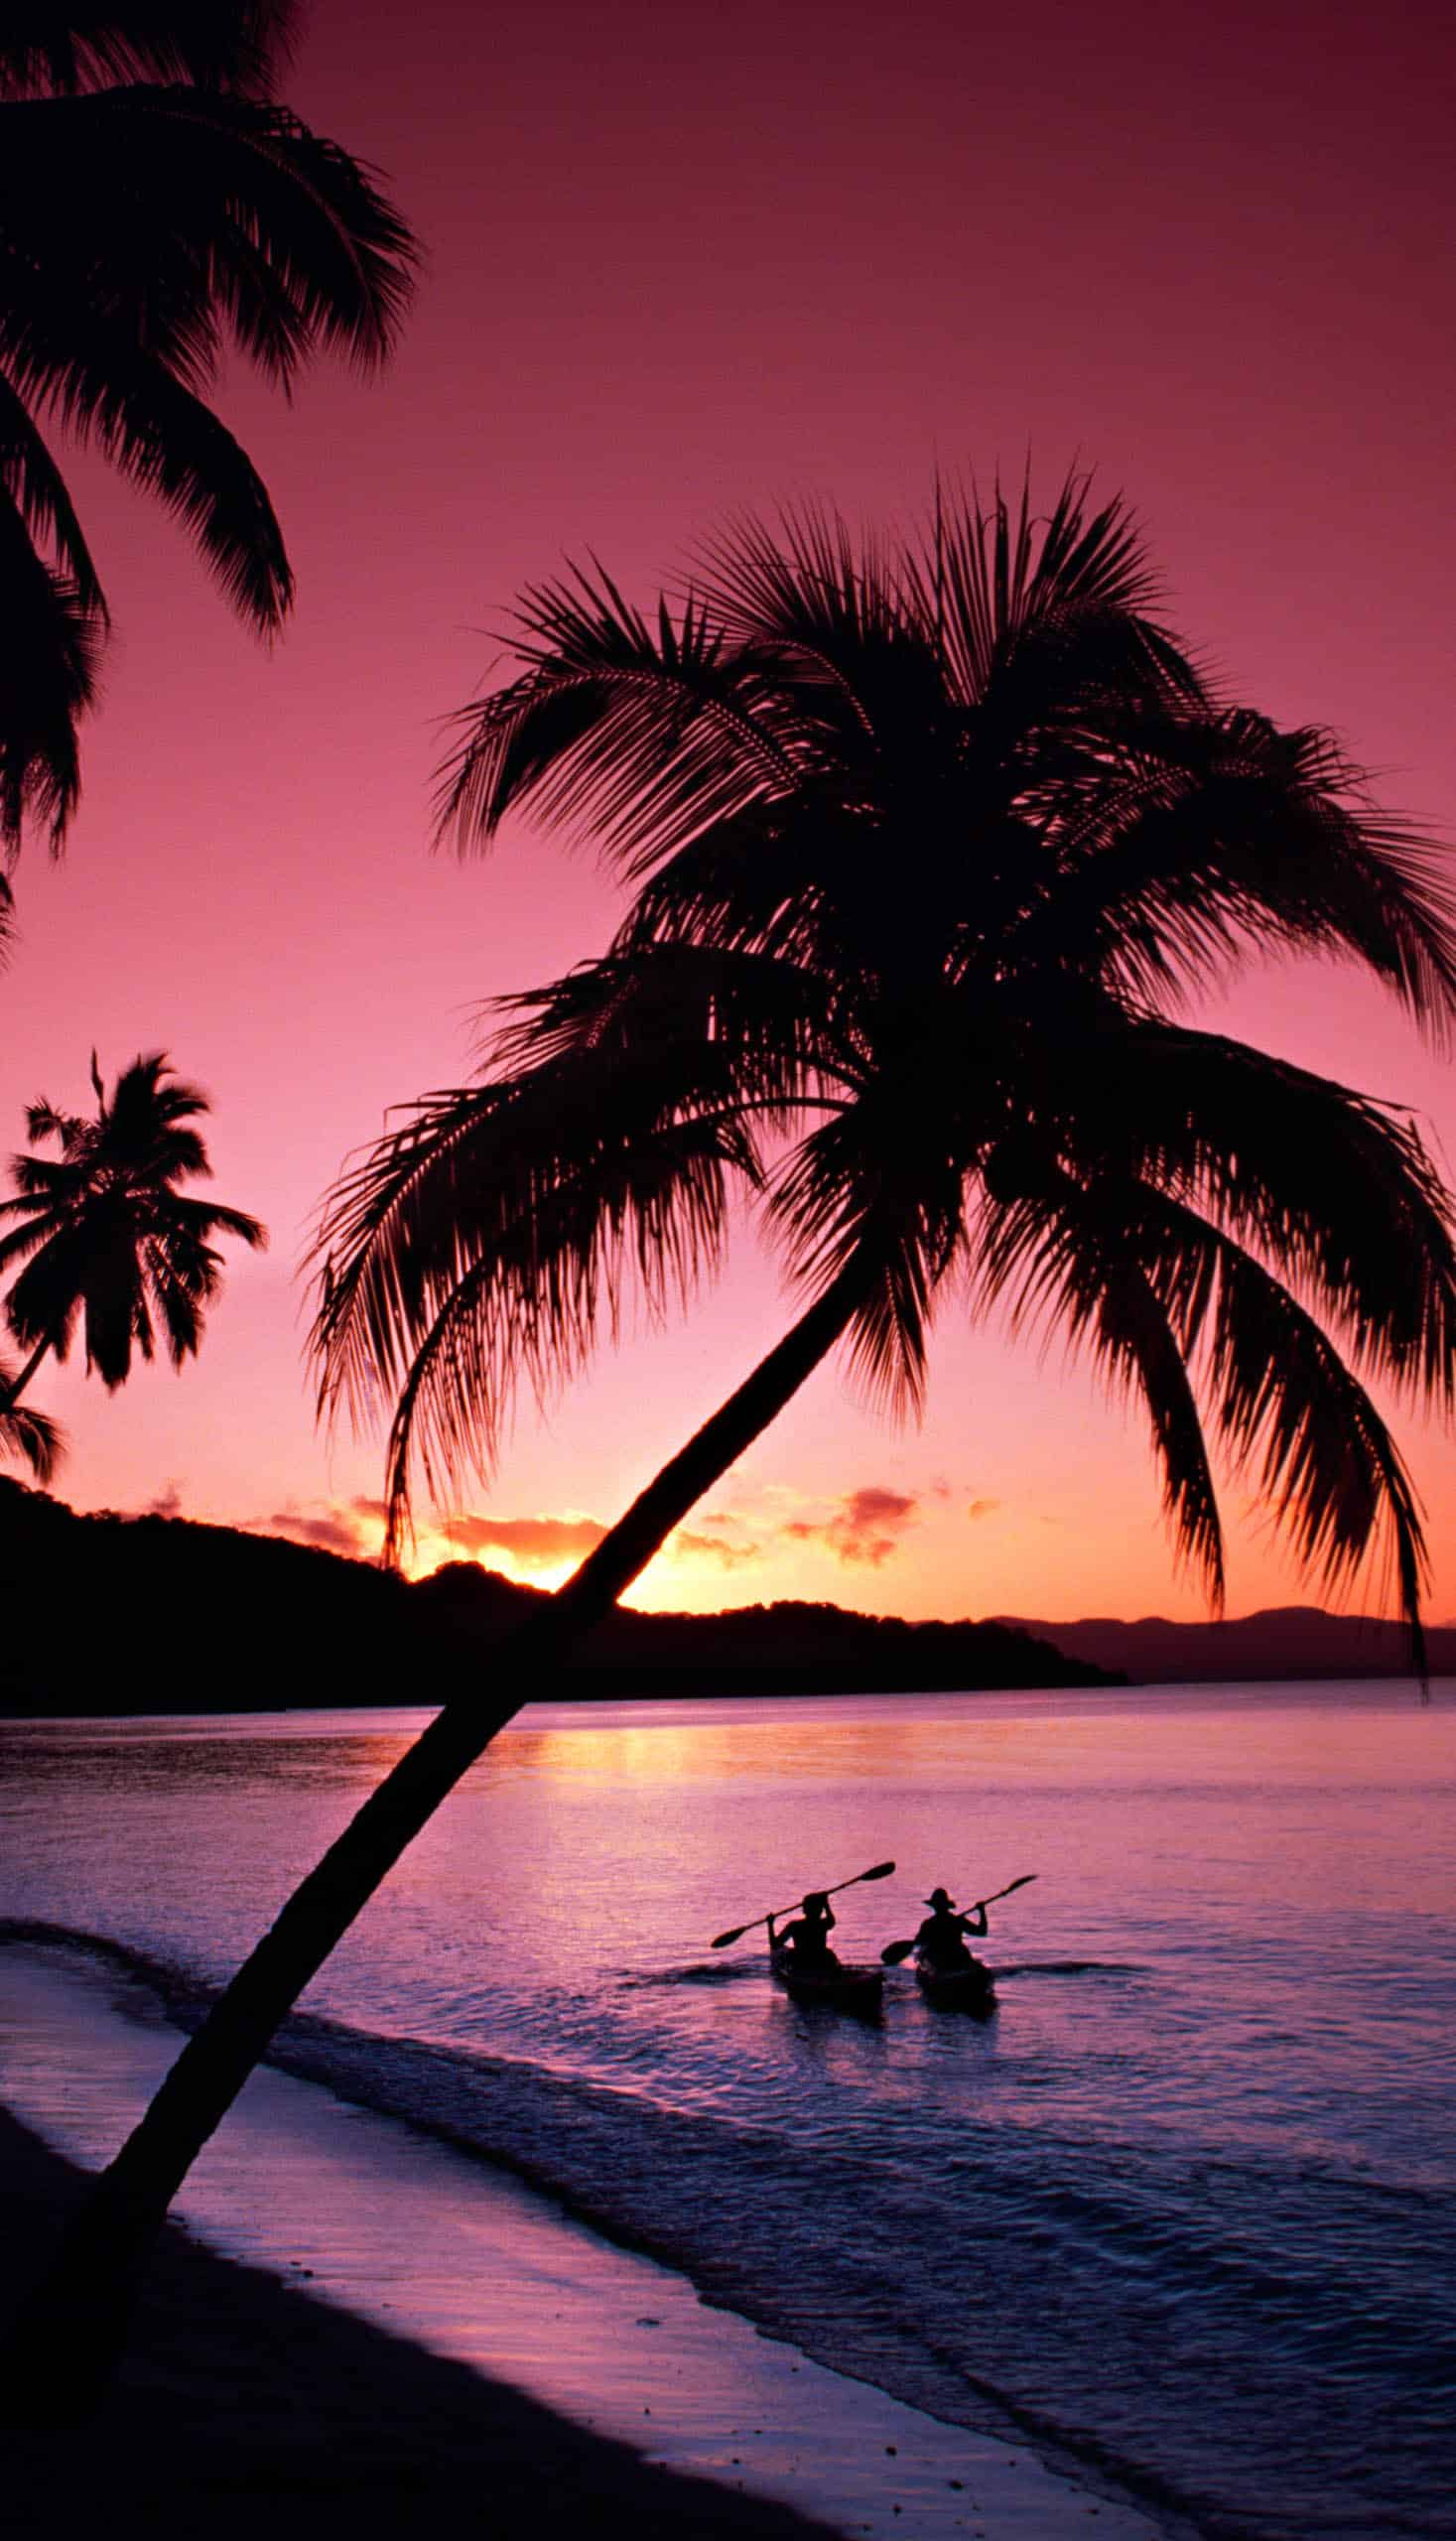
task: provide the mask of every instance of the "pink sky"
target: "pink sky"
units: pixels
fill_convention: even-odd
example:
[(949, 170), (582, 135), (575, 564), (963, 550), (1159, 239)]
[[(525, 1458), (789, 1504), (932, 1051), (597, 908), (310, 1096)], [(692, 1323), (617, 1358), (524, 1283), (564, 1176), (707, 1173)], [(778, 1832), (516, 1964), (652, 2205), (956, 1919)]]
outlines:
[[(1455, 62), (1446, 12), (1235, 5), (1207, 14), (1149, 5), (860, 8), (753, 0), (731, 11), (539, 2), (528, 18), (439, 1), (316, 0), (290, 98), (312, 122), (382, 166), (430, 255), (416, 314), (385, 381), (320, 372), (290, 411), (240, 374), (222, 401), (274, 489), (299, 575), (296, 620), (270, 657), (233, 622), (179, 531), (85, 461), (74, 476), (119, 626), (69, 854), (57, 870), (33, 848), (17, 873), (22, 940), (1, 991), (0, 1141), (19, 1144), (27, 1100), (82, 1105), (92, 1042), (107, 1073), (157, 1045), (211, 1092), (218, 1195), (270, 1223), (272, 1253), (236, 1262), (197, 1364), (140, 1373), (113, 1399), (71, 1365), (35, 1389), (72, 1439), (61, 1490), (79, 1507), (167, 1508), (373, 1549), (380, 1442), (319, 1436), (300, 1354), (306, 1314), (294, 1269), (319, 1196), (389, 1106), (467, 1074), (474, 1008), (599, 947), (616, 903), (594, 867), (533, 836), (465, 869), (427, 853), (427, 801), (442, 717), (487, 679), (512, 594), (589, 544), (644, 595), (725, 510), (817, 491), (857, 514), (913, 514), (936, 462), (1059, 476), (1075, 457), (1134, 500), (1169, 588), (1171, 618), (1247, 699), (1281, 721), (1334, 725), (1399, 807), (1452, 834), (1449, 160)], [(903, 1613), (1200, 1613), (1197, 1587), (1174, 1573), (1143, 1431), (1076, 1372), (946, 1323), (922, 1430), (888, 1431), (824, 1371), (642, 1581), (642, 1603), (705, 1606), (798, 1593)], [(466, 1494), (455, 1537), (422, 1527), (426, 1564), (459, 1549), (550, 1583), (779, 1332), (783, 1305), (746, 1237), (734, 1272), (687, 1323), (604, 1356), (547, 1422), (524, 1417), (496, 1476)], [(1450, 1073), (1348, 974), (1292, 968), (1253, 975), (1219, 1011), (1225, 1026), (1419, 1110), (1448, 1163), (1456, 1148)], [(1398, 1424), (1429, 1510), (1436, 1617), (1456, 1615), (1456, 1455), (1447, 1436), (1407, 1413)], [(1231, 1485), (1231, 1611), (1310, 1594)]]

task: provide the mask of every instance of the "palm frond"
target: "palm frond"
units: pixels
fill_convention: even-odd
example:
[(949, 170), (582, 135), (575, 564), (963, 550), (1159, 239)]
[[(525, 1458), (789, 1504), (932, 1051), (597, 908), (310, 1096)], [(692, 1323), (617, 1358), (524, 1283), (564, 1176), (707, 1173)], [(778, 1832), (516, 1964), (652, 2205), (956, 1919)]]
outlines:
[(308, 361), (329, 350), (371, 370), (390, 353), (412, 294), (419, 251), (373, 172), (272, 100), (272, 69), (285, 58), (292, 10), (280, 0), (182, 9), (175, 0), (145, 0), (140, 11), (66, 9), (29, 0), (0, 34), (0, 504), (27, 532), (27, 555), (8, 524), (0, 533), (0, 597), (22, 637), (11, 645), (17, 673), (0, 705), (0, 843), (14, 849), (28, 820), (47, 822), (58, 847), (78, 793), (77, 718), (91, 701), (106, 602), (68, 493), (39, 428), (45, 416), (103, 456), (184, 522), (236, 611), (267, 635), (290, 608), (294, 586), (281, 530), (261, 476), (208, 403), (229, 342), (287, 393)]
[[(286, 391), (304, 361), (330, 349), (368, 369), (388, 356), (412, 296), (418, 253), (412, 237), (367, 168), (280, 107), (184, 87), (132, 87), (79, 97), (29, 101), (4, 107), (7, 152), (0, 173), (0, 345), (25, 393), (84, 415), (85, 369), (108, 340), (150, 360), (197, 395), (211, 388), (227, 334)], [(73, 178), (77, 164), (87, 170), (88, 194), (78, 201)], [(104, 226), (93, 215), (98, 197), (108, 205)]]
[(77, 610), (103, 630), (109, 619), (104, 596), (66, 483), (40, 433), (10, 381), (0, 369), (0, 486), (8, 494), (28, 532), (49, 544), (60, 577), (73, 594)]
[(247, 1213), (216, 1203), (203, 1203), (169, 1195), (165, 1211), (166, 1226), (190, 1243), (199, 1244), (215, 1235), (229, 1235), (255, 1250), (266, 1250), (269, 1242), (268, 1230), (264, 1224)]
[(202, 1308), (213, 1298), (220, 1284), (223, 1258), (203, 1246), (183, 1246), (155, 1236), (145, 1242), (141, 1255), (145, 1295), (155, 1304), (172, 1364), (179, 1368), (199, 1349), (203, 1325)]
[(1139, 1402), (1148, 1418), (1161, 1479), (1163, 1508), (1178, 1554), (1201, 1574), (1217, 1609), (1226, 1594), (1223, 1532), (1204, 1433), (1186, 1362), (1188, 1329), (1196, 1327), (1207, 1298), (1179, 1294), (1175, 1319), (1164, 1287), (1126, 1240), (1125, 1213), (1110, 1208), (1106, 1197), (1054, 1172), (1042, 1190), (999, 1201), (987, 1197), (970, 1272), (973, 1298), (982, 1309), (1005, 1305), (1013, 1332), (1040, 1332), (1044, 1345), (1058, 1332), (1073, 1351), (1085, 1350), (1114, 1397)]
[(1062, 871), (1054, 898), (1027, 915), (1027, 951), (1038, 934), (1083, 963), (1097, 962), (1140, 997), (1160, 998), (1182, 985), (1207, 985), (1257, 946), (1356, 960), (1387, 986), (1439, 1045), (1449, 1038), (1456, 1015), (1456, 905), (1446, 857), (1414, 828), (1375, 809), (1361, 776), (1326, 734), (1283, 733), (1244, 710), (1206, 717), (1141, 716), (1126, 729), (1117, 753), (1094, 749), (1077, 768), (1049, 765), (1035, 810), (1048, 819)]
[(0, 484), (0, 601), (16, 636), (7, 649), (6, 675), (0, 699), (0, 852), (14, 854), (31, 822), (46, 828), (53, 853), (59, 850), (79, 794), (78, 724), (95, 703), (102, 623), (74, 584), (48, 567), (37, 553), (11, 491)]
[(134, 1166), (144, 1165), (159, 1180), (211, 1174), (205, 1146), (192, 1121), (210, 1110), (208, 1099), (202, 1089), (178, 1078), (165, 1051), (141, 1052), (117, 1077), (110, 1099), (105, 1097), (93, 1052), (92, 1067), (98, 1102), (98, 1124), (85, 1126), (92, 1137), (102, 1136), (115, 1160)]
[(959, 1258), (963, 1237), (962, 1176), (956, 1159), (944, 1151), (934, 1123), (922, 1142), (909, 1070), (902, 1069), (862, 1087), (855, 1101), (803, 1134), (774, 1173), (768, 1216), (795, 1286), (820, 1295), (857, 1260), (867, 1268), (868, 1283), (849, 1326), (851, 1368), (872, 1403), (899, 1417), (918, 1417), (924, 1403), (929, 1332), (938, 1288)]
[(976, 1284), (982, 1302), (1008, 1304), (1014, 1325), (1059, 1323), (1075, 1337), (1105, 1347), (1094, 1320), (1099, 1274), (1088, 1279), (1082, 1241), (1088, 1228), (1110, 1277), (1144, 1282), (1235, 1472), (1251, 1472), (1302, 1567), (1338, 1588), (1372, 1555), (1384, 1552), (1422, 1675), (1425, 1662), (1420, 1607), (1426, 1557), (1418, 1504), (1401, 1458), (1378, 1409), (1326, 1334), (1285, 1286), (1250, 1253), (1191, 1208), (1146, 1186), (1107, 1185), (1090, 1193), (1063, 1179), (1051, 1195), (989, 1205)]
[(900, 592), (892, 550), (868, 531), (855, 535), (842, 515), (827, 505), (784, 506), (774, 527), (749, 512), (735, 516), (697, 546), (691, 594), (745, 655), (759, 661), (793, 699), (802, 757), (836, 771), (836, 781), (875, 760), (882, 725), (918, 711), (923, 725), (939, 694), (938, 667)]
[(85, 1291), (88, 1256), (71, 1214), (56, 1220), (40, 1216), (8, 1235), (0, 1245), (0, 1270), (8, 1273), (19, 1260), (24, 1266), (8, 1290), (5, 1302), (6, 1321), (14, 1337), (28, 1350), (49, 1339), (58, 1359), (65, 1362)]
[(0, 355), (20, 396), (52, 406), (67, 431), (96, 445), (118, 469), (174, 512), (193, 533), (233, 605), (266, 631), (278, 625), (292, 599), (292, 577), (278, 524), (261, 478), (236, 441), (179, 372), (190, 367), (202, 379), (206, 360), (170, 364), (151, 350), (145, 337), (95, 304), (93, 277), (87, 276), (84, 296), (72, 302), (52, 290), (49, 276), (15, 271), (15, 259), (0, 257)]
[(149, 1364), (155, 1355), (155, 1332), (146, 1276), (145, 1253), (127, 1239), (128, 1231), (123, 1223), (101, 1231), (100, 1240), (88, 1249), (84, 1284), (80, 1299), (80, 1325), (87, 1374), (96, 1374), (107, 1392), (117, 1391), (129, 1376), (134, 1354)]
[(298, 0), (13, 0), (0, 33), (0, 97), (41, 93), (75, 94), (93, 87), (138, 80), (189, 81), (201, 86), (267, 97), (297, 41)]
[[(757, 1118), (761, 1136), (792, 1136), (805, 1114), (842, 1104), (854, 1061), (840, 1039), (835, 1001), (821, 975), (783, 960), (682, 939), (674, 932), (652, 939), (632, 925), (600, 961), (583, 965), (544, 989), (503, 999), (490, 1009), (496, 1021), (481, 1053), (487, 1074), (510, 1076), (548, 1062), (574, 1060), (598, 1074), (651, 1071), (654, 1096), (702, 1115), (719, 1108)], [(683, 1051), (696, 1054), (685, 1067)]]
[[(67, 1154), (73, 1152), (81, 1136), (90, 1127), (75, 1116), (63, 1113), (46, 1099), (42, 1098), (27, 1108), (25, 1116), (27, 1135), (35, 1143), (54, 1138)], [(17, 1172), (33, 1160), (17, 1156), (12, 1160)]]
[(1133, 1019), (1109, 1016), (1108, 1027), (1072, 1044), (1063, 1063), (1075, 1072), (1073, 1151), (1088, 1174), (1114, 1155), (1123, 1170), (1186, 1200), (1269, 1264), (1340, 1337), (1356, 1366), (1413, 1402), (1447, 1415), (1456, 1407), (1456, 1241), (1452, 1202), (1411, 1119), (1387, 1105), (1224, 1035), (1193, 1030), (1145, 1013)]
[(1412, 1663), (1423, 1679), (1427, 1671), (1420, 1608), (1428, 1565), (1419, 1503), (1400, 1453), (1375, 1404), (1319, 1326), (1270, 1272), (1225, 1236), (1203, 1230), (1189, 1213), (1165, 1203), (1165, 1218), (1174, 1239), (1205, 1246), (1218, 1280), (1217, 1308), (1208, 1336), (1210, 1382), (1220, 1435), (1240, 1470), (1250, 1469), (1304, 1567), (1338, 1589), (1375, 1552), (1384, 1557), (1411, 1639)]
[(390, 1454), (390, 1544), (407, 1519), (412, 1459), (431, 1490), (466, 1469), (488, 1470), (523, 1375), (540, 1402), (550, 1402), (599, 1338), (616, 1336), (631, 1296), (653, 1317), (682, 1302), (720, 1267), (732, 1186), (751, 1192), (762, 1179), (753, 1134), (730, 1100), (730, 1070), (712, 1048), (666, 1043), (619, 1051), (607, 1081), (598, 1056), (572, 1048), (514, 1077), (430, 1097), (338, 1182), (324, 1208), (314, 1248), (319, 1301), (310, 1347), (321, 1376), (321, 1407), (368, 1420), (379, 1384), (400, 1392)]
[(1145, 692), (1201, 701), (1201, 681), (1185, 651), (1151, 613), (1161, 597), (1138, 525), (1121, 495), (1093, 509), (1091, 476), (1074, 470), (1064, 479), (1048, 515), (1033, 514), (1028, 478), (1013, 508), (997, 479), (988, 505), (974, 480), (939, 488), (934, 517), (902, 555), (897, 578), (943, 667), (950, 693), (964, 706), (985, 705), (1013, 684), (1025, 698), (1054, 686), (1064, 695), (1100, 686), (1104, 700)]
[(122, 474), (159, 500), (193, 534), (229, 604), (266, 634), (276, 630), (292, 604), (295, 584), (280, 527), (264, 482), (246, 453), (208, 408), (155, 366), (139, 362), (127, 377), (114, 370), (86, 416), (84, 428)]
[(19, 1458), (28, 1465), (38, 1484), (45, 1488), (54, 1478), (66, 1451), (65, 1432), (51, 1416), (29, 1406), (9, 1404), (7, 1398), (16, 1381), (17, 1371), (6, 1360), (0, 1360), (0, 1452)]
[(790, 784), (794, 760), (774, 727), (771, 684), (755, 661), (737, 654), (691, 600), (675, 619), (664, 602), (651, 625), (598, 569), (529, 590), (521, 602), (513, 651), (529, 665), (518, 680), (454, 718), (463, 736), (441, 770), (436, 809), (437, 837), (454, 834), (463, 851), (489, 840), (509, 810), (526, 807), (541, 821), (570, 830), (591, 821), (602, 853), (635, 872), (716, 820), (732, 817), (764, 793)]

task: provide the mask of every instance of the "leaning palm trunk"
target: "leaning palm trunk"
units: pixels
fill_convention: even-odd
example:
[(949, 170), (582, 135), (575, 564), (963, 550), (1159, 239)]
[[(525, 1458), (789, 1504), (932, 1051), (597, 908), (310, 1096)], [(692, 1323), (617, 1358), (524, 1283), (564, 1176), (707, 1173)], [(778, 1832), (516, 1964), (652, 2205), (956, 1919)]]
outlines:
[(728, 1401), (664, 1468), (566, 1584), (498, 1656), (498, 1689), (483, 1698), (462, 1696), (443, 1708), (309, 1874), (184, 2049), (143, 2118), (97, 2183), (49, 2277), (0, 2348), (0, 2407), (18, 2423), (69, 2422), (93, 2408), (118, 2350), (139, 2267), (192, 2164), (228, 2109), (274, 2033), (393, 1865), (468, 1768), (575, 1643), (606, 1614), (697, 1501), (764, 1430), (839, 1340), (865, 1293), (865, 1271), (858, 1260), (842, 1273)]

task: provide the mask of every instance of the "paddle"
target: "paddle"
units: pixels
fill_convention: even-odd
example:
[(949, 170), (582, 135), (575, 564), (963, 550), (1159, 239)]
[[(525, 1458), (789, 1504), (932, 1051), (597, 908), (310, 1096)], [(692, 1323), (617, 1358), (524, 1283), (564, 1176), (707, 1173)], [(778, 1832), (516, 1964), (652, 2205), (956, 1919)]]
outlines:
[[(792, 1913), (800, 1901), (796, 1900), (794, 1906), (776, 1910), (770, 1915), (763, 1915), (740, 1927), (730, 1929), (717, 1936), (710, 1944), (716, 1950), (735, 1942), (747, 1933), (779, 1917)], [(818, 1893), (828, 1896), (850, 1886), (882, 1880), (893, 1874), (896, 1864), (892, 1861), (886, 1861), (859, 1875)]]
[[(893, 1941), (883, 1946), (880, 1953), (882, 1962), (889, 1965), (899, 1965), (916, 1946), (917, 1936), (907, 1939)], [(1017, 1878), (1000, 1891), (976, 1902), (971, 1908), (959, 1911), (972, 1914), (1037, 1879), (1038, 1874), (1027, 1874)]]

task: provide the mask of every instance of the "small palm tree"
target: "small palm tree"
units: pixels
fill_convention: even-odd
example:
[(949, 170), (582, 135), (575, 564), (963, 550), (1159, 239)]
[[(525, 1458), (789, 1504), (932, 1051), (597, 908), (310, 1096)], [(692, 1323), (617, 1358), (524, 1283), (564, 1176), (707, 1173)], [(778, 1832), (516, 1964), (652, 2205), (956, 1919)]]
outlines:
[(469, 847), (520, 806), (591, 830), (638, 892), (609, 954), (515, 1005), (483, 1083), (430, 1097), (344, 1180), (324, 1213), (317, 1345), (328, 1405), (396, 1396), (388, 1474), (391, 1544), (407, 1524), (414, 1471), (436, 1486), (491, 1454), (521, 1375), (548, 1396), (638, 1293), (661, 1311), (718, 1268), (737, 1201), (779, 1246), (798, 1304), (788, 1330), (497, 1661), (496, 1682), (449, 1702), (304, 1882), (195, 2036), (102, 2181), (74, 2242), (4, 2368), (31, 2374), (99, 2317), (281, 2017), (459, 1775), (839, 1344), (873, 1396), (906, 1409), (920, 1402), (934, 1316), (996, 1309), (1067, 1332), (1146, 1407), (1176, 1543), (1221, 1593), (1223, 1541), (1206, 1431), (1257, 1475), (1303, 1555), (1337, 1578), (1384, 1544), (1416, 1636), (1423, 1546), (1412, 1485), (1361, 1372), (1446, 1408), (1456, 1393), (1456, 1266), (1450, 1204), (1411, 1123), (1385, 1105), (1180, 1019), (1181, 1001), (1256, 949), (1314, 951), (1359, 962), (1437, 1031), (1456, 1016), (1456, 934), (1429, 849), (1369, 805), (1331, 741), (1221, 704), (1153, 612), (1152, 585), (1125, 511), (1069, 481), (1045, 520), (1003, 501), (942, 503), (923, 545), (856, 538), (832, 516), (738, 526), (709, 552), (697, 592), (645, 618), (599, 571), (526, 595), (516, 679), (464, 715), (442, 814)]
[(79, 1323), (87, 1362), (110, 1392), (126, 1382), (135, 1352), (151, 1361), (159, 1332), (176, 1367), (199, 1347), (205, 1309), (217, 1292), (223, 1261), (210, 1239), (227, 1234), (256, 1249), (267, 1243), (264, 1227), (241, 1211), (186, 1196), (176, 1186), (212, 1170), (195, 1120), (210, 1108), (203, 1093), (176, 1076), (163, 1052), (139, 1057), (118, 1076), (109, 1102), (92, 1053), (95, 1114), (77, 1117), (40, 1101), (26, 1115), (32, 1143), (59, 1145), (59, 1157), (19, 1154), (11, 1160), (18, 1191), (0, 1202), (0, 1218), (18, 1221), (0, 1240), (0, 1278), (23, 1264), (5, 1301), (10, 1332), (31, 1354), (0, 1396), (0, 1410), (13, 1419), (18, 1400), (48, 1353), (65, 1361)]
[(63, 1432), (49, 1416), (32, 1408), (14, 1408), (16, 1373), (8, 1360), (0, 1357), (0, 1452), (21, 1458), (30, 1468), (37, 1482), (44, 1486), (53, 1479), (64, 1451)]
[(408, 297), (416, 251), (408, 229), (363, 165), (301, 123), (276, 95), (298, 12), (291, 0), (121, 0), (102, 10), (50, 0), (0, 29), (0, 602), (9, 634), (0, 727), (0, 845), (14, 849), (29, 818), (60, 842), (79, 792), (76, 723), (94, 699), (98, 654), (109, 620), (101, 583), (47, 432), (50, 425), (92, 447), (184, 520), (236, 610), (264, 634), (276, 630), (292, 600), (292, 572), (265, 484), (208, 403), (228, 340), (285, 393), (321, 349), (339, 349), (367, 368), (389, 351)]

